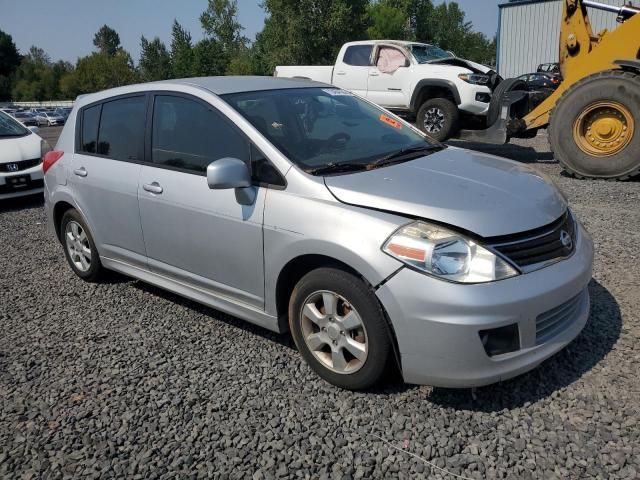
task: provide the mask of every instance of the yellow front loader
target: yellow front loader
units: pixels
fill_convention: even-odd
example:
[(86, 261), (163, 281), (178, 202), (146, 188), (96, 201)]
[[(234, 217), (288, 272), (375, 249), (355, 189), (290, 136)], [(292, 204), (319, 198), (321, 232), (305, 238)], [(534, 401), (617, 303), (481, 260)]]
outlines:
[[(560, 32), (559, 61), (563, 79), (557, 90), (540, 104), (532, 108), (530, 96), (523, 84), (513, 79), (504, 81), (495, 90), (489, 113), (489, 129), (481, 131), (462, 131), (460, 139), (498, 143), (508, 142), (511, 137), (534, 137), (538, 129), (548, 127), (550, 145), (556, 158), (568, 172), (579, 178), (602, 178), (624, 180), (640, 174), (640, 8), (629, 5), (617, 7), (589, 0), (565, 0)], [(610, 11), (618, 15), (619, 26), (614, 30), (593, 34), (586, 7)]]

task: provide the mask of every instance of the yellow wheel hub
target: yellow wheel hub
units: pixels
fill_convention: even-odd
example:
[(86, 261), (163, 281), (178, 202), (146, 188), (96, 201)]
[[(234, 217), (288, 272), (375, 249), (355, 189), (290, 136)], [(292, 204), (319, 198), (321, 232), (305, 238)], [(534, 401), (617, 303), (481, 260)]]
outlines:
[(622, 104), (612, 101), (602, 101), (593, 104), (586, 108), (576, 120), (573, 132), (576, 143), (581, 150), (591, 156), (611, 156), (621, 151), (630, 143), (633, 138), (635, 126), (634, 118), (628, 108)]

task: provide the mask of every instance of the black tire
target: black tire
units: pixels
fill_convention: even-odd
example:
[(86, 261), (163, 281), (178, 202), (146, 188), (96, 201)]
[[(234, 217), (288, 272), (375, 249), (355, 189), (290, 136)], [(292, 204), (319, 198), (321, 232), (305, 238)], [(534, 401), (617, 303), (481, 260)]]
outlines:
[[(578, 178), (600, 178), (614, 180), (626, 180), (640, 173), (640, 74), (622, 70), (610, 70), (587, 77), (570, 87), (562, 96), (551, 114), (549, 130), (549, 139), (555, 157), (568, 173)], [(635, 124), (635, 130), (629, 144), (617, 153), (609, 156), (601, 156), (591, 155), (581, 149), (575, 140), (574, 127), (580, 115), (592, 105), (600, 101), (618, 102), (629, 110)]]
[[(451, 101), (445, 98), (433, 98), (424, 102), (417, 112), (416, 123), (419, 129), (432, 138), (438, 141), (444, 141), (456, 135), (459, 129), (460, 113), (456, 105)], [(442, 123), (437, 129), (429, 128), (426, 124), (429, 115), (434, 115), (441, 116)]]
[[(321, 378), (338, 387), (350, 390), (363, 390), (371, 387), (381, 380), (393, 356), (390, 335), (385, 315), (375, 295), (367, 284), (356, 276), (338, 268), (319, 268), (305, 275), (294, 288), (289, 302), (289, 322), (292, 335), (298, 349), (308, 364)], [(352, 373), (336, 373), (323, 364), (312, 352), (306, 342), (303, 332), (303, 317), (302, 312), (306, 302), (318, 292), (327, 290), (334, 292), (347, 301), (359, 316), (366, 331), (367, 356), (358, 370)]]
[[(68, 264), (77, 276), (88, 282), (97, 282), (104, 276), (105, 270), (101, 263), (96, 246), (90, 231), (85, 221), (78, 211), (74, 209), (69, 209), (63, 216), (60, 225), (60, 238)], [(66, 235), (67, 227), (72, 221), (80, 225), (86, 236), (86, 241), (91, 251), (89, 265), (86, 271), (81, 270), (75, 263), (71, 256), (67, 243)]]
[(492, 95), (492, 97), (487, 114), (487, 126), (489, 127), (494, 124), (499, 117), (501, 109), (502, 99), (506, 93), (513, 91), (519, 91), (517, 90), (527, 91), (528, 89), (527, 83), (517, 78), (505, 79), (497, 86)]

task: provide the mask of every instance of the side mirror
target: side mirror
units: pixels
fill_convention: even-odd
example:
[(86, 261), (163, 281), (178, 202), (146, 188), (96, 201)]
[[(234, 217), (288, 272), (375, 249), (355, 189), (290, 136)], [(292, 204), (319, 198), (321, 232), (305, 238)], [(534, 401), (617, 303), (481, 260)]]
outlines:
[(405, 57), (405, 62), (403, 66), (406, 67), (410, 67), (410, 63), (409, 59), (406, 59)]
[(37, 134), (38, 134), (40, 130), (39, 129), (37, 126), (31, 126), (27, 127), (32, 133)]
[(207, 181), (210, 189), (228, 189), (243, 188), (251, 186), (251, 178), (249, 170), (245, 162), (236, 158), (227, 157), (214, 161), (207, 166)]

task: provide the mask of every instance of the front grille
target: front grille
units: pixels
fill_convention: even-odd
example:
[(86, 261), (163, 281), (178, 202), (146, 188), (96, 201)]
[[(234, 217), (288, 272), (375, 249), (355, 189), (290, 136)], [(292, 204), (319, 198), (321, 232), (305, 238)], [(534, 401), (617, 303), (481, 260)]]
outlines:
[(575, 221), (568, 210), (564, 215), (550, 225), (526, 232), (488, 239), (486, 244), (526, 271), (534, 270), (536, 266), (546, 264), (569, 256), (575, 251), (576, 235)]
[(544, 343), (557, 335), (566, 329), (573, 322), (580, 307), (586, 292), (582, 291), (580, 294), (566, 302), (538, 316), (536, 320), (536, 346)]
[(5, 185), (0, 185), (0, 194), (15, 193), (44, 188), (44, 180), (41, 179), (37, 180), (32, 180), (28, 181), (26, 185), (19, 187), (15, 187), (11, 185), (3, 184)]
[[(28, 169), (40, 164), (41, 160), (40, 158), (36, 158), (38, 159), (27, 160), (15, 162), (0, 163), (0, 172), (13, 173)], [(8, 168), (11, 165), (17, 165), (17, 170)]]

